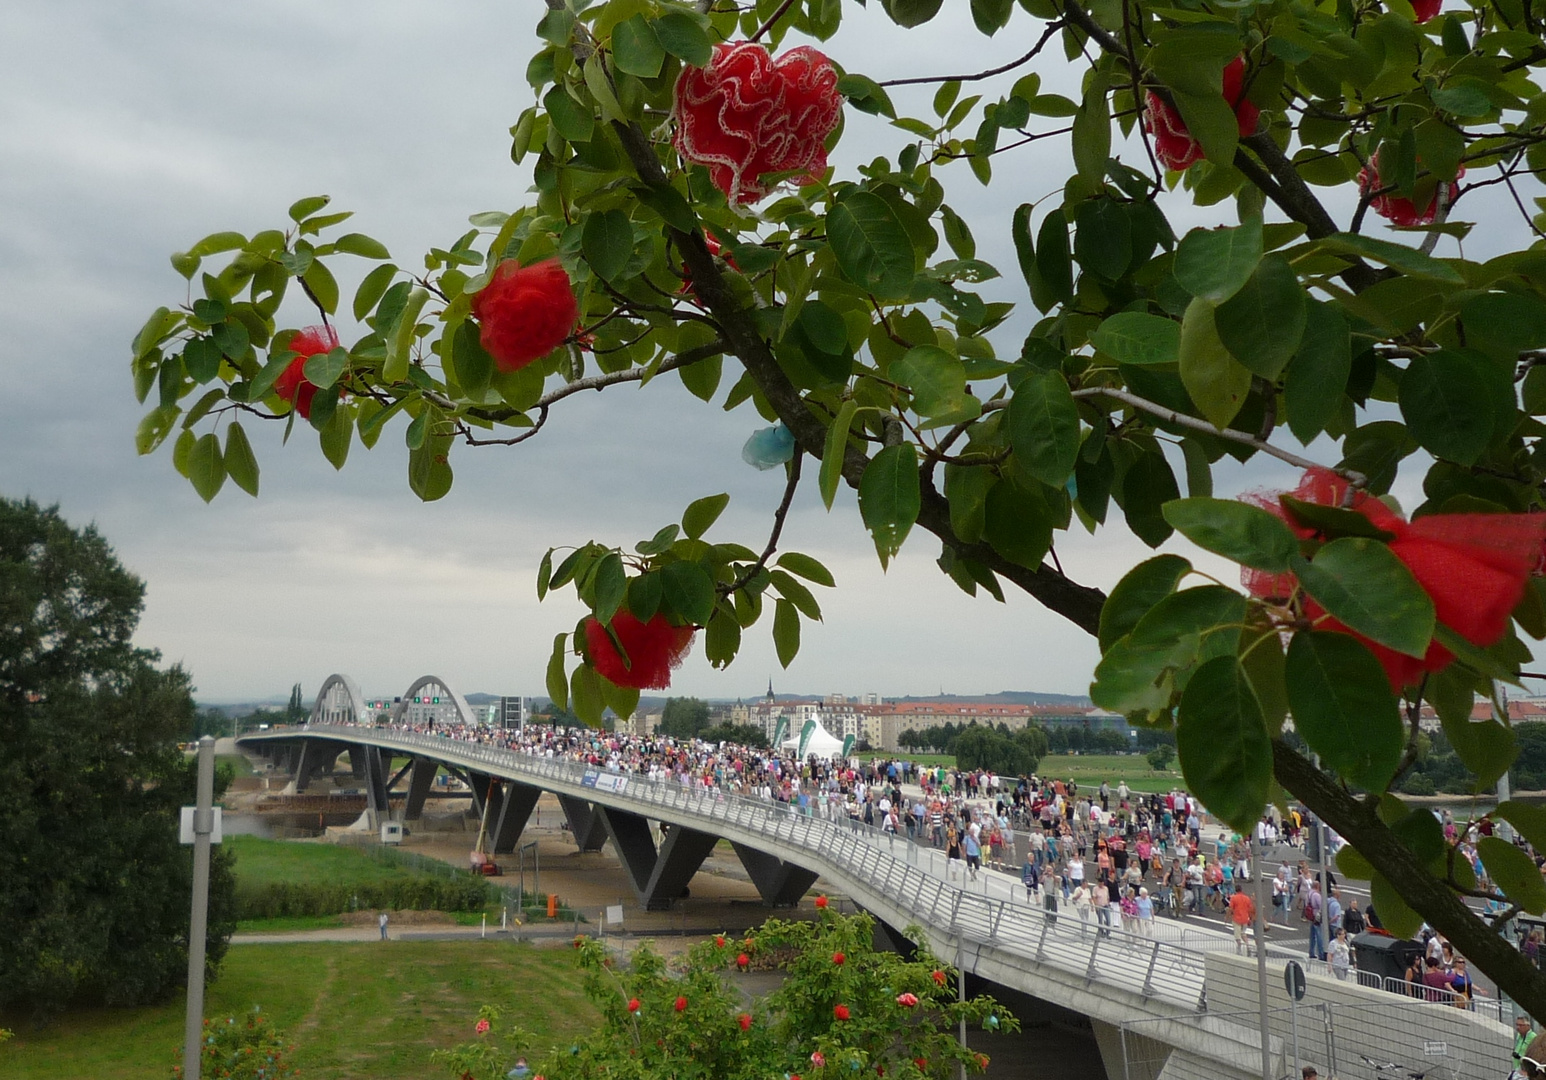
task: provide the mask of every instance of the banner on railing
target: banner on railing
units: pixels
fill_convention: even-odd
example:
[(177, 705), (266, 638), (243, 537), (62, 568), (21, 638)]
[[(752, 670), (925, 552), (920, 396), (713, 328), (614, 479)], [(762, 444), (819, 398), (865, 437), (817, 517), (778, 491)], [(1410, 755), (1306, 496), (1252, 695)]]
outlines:
[(628, 782), (628, 777), (610, 772), (604, 772), (594, 769), (586, 769), (581, 781), (582, 786), (594, 788), (600, 791), (615, 793), (620, 793), (626, 790)]

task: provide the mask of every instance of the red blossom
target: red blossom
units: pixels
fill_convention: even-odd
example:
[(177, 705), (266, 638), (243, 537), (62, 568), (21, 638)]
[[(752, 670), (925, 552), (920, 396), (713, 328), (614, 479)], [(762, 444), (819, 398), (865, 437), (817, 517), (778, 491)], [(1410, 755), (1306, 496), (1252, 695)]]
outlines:
[(685, 1011), (688, 1005), (688, 999), (684, 996), (679, 996), (675, 999), (674, 1008), (676, 1012), (680, 1013)]
[(896, 998), (897, 1003), (903, 1007), (908, 1008), (913, 1008), (919, 1003), (919, 999), (916, 995), (909, 992), (905, 992)]
[(976, 1061), (980, 1069), (986, 1069), (990, 1060), (987, 1054), (980, 1053), (976, 1055)]
[(828, 898), (824, 895), (818, 895), (814, 902), (816, 908), (821, 909), (826, 909), (829, 904)]
[(920, 1057), (914, 1059), (914, 1064), (922, 1071), (927, 1069), (928, 1061), (924, 1058)]
[[(1458, 190), (1458, 184), (1450, 182), (1438, 182), (1433, 185), (1432, 193), (1423, 209), (1419, 210), (1412, 199), (1398, 196), (1392, 193), (1376, 194), (1384, 185), (1381, 179), (1376, 158), (1359, 171), (1357, 182), (1361, 193), (1370, 197), (1369, 206), (1375, 213), (1399, 226), (1417, 226), (1431, 223), (1437, 215), (1441, 192), (1447, 204), (1453, 200)], [(1464, 166), (1457, 171), (1457, 178), (1464, 175)]]
[(569, 278), (557, 259), (550, 259), (522, 267), (513, 259), (499, 263), (488, 285), (472, 298), (472, 313), (479, 323), (481, 343), (501, 372), (515, 372), (553, 351), (574, 331), (579, 315)]
[(749, 956), (743, 952), (737, 955), (736, 962), (740, 968), (745, 969), (749, 964)]
[(746, 1013), (740, 1013), (737, 1018), (741, 1030), (745, 1031), (749, 1030), (752, 1025), (752, 1017)]
[(717, 935), (715, 938), (715, 943), (716, 947), (723, 948), (726, 944), (726, 938), (722, 935)]
[(1440, 11), (1442, 4), (1442, 0), (1411, 0), (1415, 18), (1418, 23), (1424, 23), (1435, 17)]
[(292, 338), (288, 348), (297, 356), (273, 382), (274, 393), (283, 400), (293, 403), (295, 411), (304, 419), (309, 419), (314, 396), (318, 388), (304, 378), (304, 366), (307, 359), (320, 353), (327, 353), (340, 344), (336, 331), (330, 326), (319, 325), (306, 328)]
[[(722, 246), (713, 234), (705, 230), (704, 236), (707, 249), (712, 256), (720, 257), (722, 253)], [(684, 294), (693, 292), (693, 281), (690, 269), (684, 263), (682, 269), (683, 283), (679, 292)], [(733, 256), (725, 258), (725, 262), (730, 268), (739, 271), (739, 267)]]
[(846, 958), (844, 953), (840, 952), (835, 952), (832, 957), (832, 962), (838, 966), (842, 966), (845, 962)]
[(820, 1068), (825, 1065), (825, 1057), (819, 1050), (812, 1053), (810, 1057), (811, 1062), (815, 1067)]
[(627, 655), (626, 662), (614, 645), (604, 626), (594, 618), (585, 620), (585, 634), (590, 660), (596, 671), (618, 686), (642, 689), (667, 689), (670, 684), (672, 670), (678, 667), (689, 650), (694, 634), (693, 626), (672, 626), (662, 614), (657, 614), (646, 623), (642, 623), (627, 610), (615, 614), (610, 626)]
[(628, 999), (627, 1008), (630, 1013), (634, 1013), (638, 1012), (641, 1006), (640, 1000), (637, 997)]
[(845, 1021), (849, 1020), (851, 1015), (850, 1010), (845, 1004), (839, 1004), (834, 1006), (833, 1013), (835, 1019), (839, 1021)]
[(747, 41), (717, 44), (709, 62), (704, 68), (685, 66), (675, 85), (676, 147), (685, 160), (709, 167), (712, 181), (734, 203), (750, 204), (764, 198), (773, 190), (760, 179), (765, 174), (797, 171), (796, 184), (816, 183), (826, 169), (825, 139), (839, 124), (843, 99), (837, 89), (838, 74), (825, 55), (807, 45), (792, 49), (775, 59), (759, 44)]
[[(1327, 469), (1310, 469), (1292, 494), (1303, 502), (1349, 507), (1392, 536), (1388, 546), (1433, 600), (1437, 621), (1479, 648), (1488, 648), (1502, 637), (1546, 546), (1546, 514), (1433, 514), (1408, 522), (1379, 499), (1359, 490), (1348, 497), (1348, 482)], [(1347, 633), (1361, 641), (1379, 660), (1396, 692), (1418, 681), (1424, 672), (1438, 671), (1449, 663), (1453, 655), (1434, 640), (1421, 658), (1404, 655), (1355, 633), (1307, 596), (1303, 613), (1321, 630)], [(1252, 595), (1269, 598), (1287, 597), (1294, 587), (1293, 575), (1275, 575), (1244, 569), (1241, 582)], [(1301, 539), (1316, 536), (1315, 530), (1295, 524), (1278, 499), (1254, 494), (1248, 500), (1286, 519)]]
[(938, 986), (944, 986), (946, 982), (947, 978), (946, 974), (941, 970), (936, 969), (932, 973), (931, 977)]
[[(1156, 157), (1169, 170), (1184, 171), (1203, 158), (1203, 150), (1199, 142), (1193, 138), (1179, 112), (1173, 104), (1153, 91), (1148, 91), (1143, 125), (1152, 138)], [(1243, 138), (1254, 133), (1258, 124), (1260, 109), (1246, 97), (1244, 84), (1245, 64), (1243, 57), (1237, 57), (1222, 69), (1222, 95), (1236, 116), (1239, 135)]]
[(480, 1018), (475, 1026), (476, 1033), (480, 1035), (487, 1033), (490, 1029), (490, 1022), (485, 1018)]

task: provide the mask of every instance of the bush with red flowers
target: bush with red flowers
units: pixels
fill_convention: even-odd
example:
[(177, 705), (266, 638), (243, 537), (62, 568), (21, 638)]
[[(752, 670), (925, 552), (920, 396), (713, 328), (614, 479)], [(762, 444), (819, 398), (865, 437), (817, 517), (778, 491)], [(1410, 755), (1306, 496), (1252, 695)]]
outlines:
[[(1143, 126), (1152, 138), (1155, 156), (1166, 169), (1183, 172), (1204, 157), (1202, 146), (1190, 133), (1176, 106), (1164, 96), (1152, 90), (1147, 92)], [(1222, 94), (1236, 116), (1239, 134), (1242, 138), (1255, 133), (1261, 110), (1246, 97), (1244, 57), (1237, 57), (1224, 66), (1222, 78)]]
[[(669, 962), (645, 943), (609, 968), (607, 946), (588, 939), (578, 953), (586, 994), (604, 1017), (598, 1029), (532, 1067), (552, 1080), (582, 1080), (614, 1074), (641, 1077), (680, 1075), (684, 1070), (717, 1080), (758, 1080), (787, 1075), (912, 1075), (915, 1062), (928, 1080), (953, 1080), (962, 1062), (970, 1073), (982, 1072), (978, 1056), (956, 1042), (958, 1023), (1000, 1016), (1003, 1030), (1016, 1030), (1015, 1020), (989, 997), (962, 1002), (930, 977), (936, 961), (925, 952), (912, 961), (873, 948), (874, 922), (865, 914), (810, 922), (770, 919), (751, 935), (761, 953), (775, 959), (783, 980), (749, 1009), (742, 994), (740, 968), (712, 938)], [(438, 1058), (454, 1069), (465, 1065), (475, 1080), (500, 1080), (511, 1061), (493, 1056), (476, 1060), (462, 1049)], [(846, 961), (835, 973), (830, 959), (842, 954)], [(913, 1004), (901, 1010), (894, 1003), (905, 998)], [(486, 1037), (470, 1047), (492, 1045)]]
[[(223, 1020), (204, 1020), (199, 1068), (201, 1076), (228, 1078), (232, 1080), (278, 1080), (299, 1075), (298, 1070), (286, 1062), (285, 1055), (294, 1049), (258, 1010), (254, 1010), (244, 1018), (228, 1017)], [(184, 1075), (183, 1065), (179, 1064), (172, 1067), (172, 1077), (176, 1080)], [(0, 1034), (0, 1042), (4, 1042), (4, 1034)], [(178, 1060), (183, 1056), (179, 1049)]]
[(826, 167), (825, 139), (836, 127), (843, 111), (837, 72), (823, 54), (807, 45), (792, 49), (775, 58), (761, 44), (745, 41), (719, 43), (705, 67), (684, 67), (675, 87), (676, 148), (685, 160), (708, 167), (712, 181), (732, 203), (755, 203), (773, 190), (762, 178), (771, 174), (794, 172), (795, 183), (806, 184), (819, 180)]
[(557, 259), (549, 259), (523, 267), (513, 260), (501, 261), (488, 284), (472, 298), (472, 314), (479, 324), (481, 344), (501, 372), (515, 372), (552, 352), (574, 332), (580, 314), (568, 276)]
[(669, 687), (672, 671), (679, 666), (690, 649), (694, 634), (694, 627), (672, 625), (664, 615), (657, 614), (647, 622), (641, 622), (629, 611), (618, 611), (608, 628), (593, 618), (587, 620), (584, 629), (591, 665), (603, 676), (617, 686), (641, 689), (665, 689)]
[(304, 378), (305, 362), (314, 355), (328, 352), (340, 345), (336, 331), (331, 326), (319, 325), (306, 328), (292, 338), (288, 348), (297, 355), (273, 382), (274, 393), (283, 400), (292, 403), (296, 412), (304, 419), (310, 419), (312, 402), (318, 388)]

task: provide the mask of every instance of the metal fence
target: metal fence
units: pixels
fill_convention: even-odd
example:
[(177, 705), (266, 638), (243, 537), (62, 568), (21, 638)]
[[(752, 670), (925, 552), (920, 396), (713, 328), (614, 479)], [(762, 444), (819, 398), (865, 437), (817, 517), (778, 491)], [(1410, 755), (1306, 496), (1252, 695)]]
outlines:
[[(1442, 1021), (1464, 1019), (1446, 1013), (1448, 1005), (1395, 999), (1380, 1003), (1326, 1002), (1268, 1009), (1270, 1075), (1275, 1080), (1299, 1080), (1303, 1066), (1314, 1066), (1324, 1080), (1407, 1080), (1423, 1076), (1431, 1080), (1500, 1080), (1510, 1074), (1510, 1033), (1497, 1033), (1482, 1025)], [(1259, 1011), (1240, 1011), (1165, 1019), (1137, 1019), (1120, 1024), (1121, 1069), (1124, 1080), (1155, 1080), (1163, 1070), (1166, 1079), (1189, 1080), (1194, 1076), (1214, 1080), (1219, 1076), (1217, 1061), (1194, 1061), (1155, 1035), (1161, 1026), (1169, 1027), (1166, 1038), (1173, 1040), (1175, 1024), (1191, 1029), (1194, 1042), (1224, 1038), (1239, 1048), (1238, 1071), (1255, 1079), (1261, 1076), (1261, 1032)]]

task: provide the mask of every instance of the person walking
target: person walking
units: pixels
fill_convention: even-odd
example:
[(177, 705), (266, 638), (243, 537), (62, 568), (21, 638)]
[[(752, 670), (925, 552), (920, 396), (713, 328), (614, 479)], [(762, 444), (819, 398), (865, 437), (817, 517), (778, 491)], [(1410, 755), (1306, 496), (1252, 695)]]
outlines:
[(1351, 965), (1351, 948), (1348, 942), (1346, 929), (1338, 927), (1335, 932), (1335, 936), (1330, 948), (1330, 968), (1333, 975), (1341, 981), (1346, 981)]
[(1253, 924), (1256, 917), (1256, 906), (1250, 894), (1244, 890), (1238, 890), (1230, 897), (1228, 903), (1229, 912), (1237, 954), (1248, 951), (1247, 929)]
[(388, 915), (385, 911), (379, 913), (378, 924), (380, 940), (384, 941), (388, 940), (388, 924), (389, 920)]
[(1522, 1012), (1515, 1014), (1514, 1023), (1515, 1036), (1511, 1058), (1516, 1073), (1522, 1071), (1522, 1060), (1527, 1056), (1533, 1056), (1534, 1051), (1532, 1045), (1537, 1038), (1531, 1017)]
[(1302, 908), (1302, 916), (1310, 925), (1309, 934), (1308, 957), (1313, 960), (1326, 960), (1326, 951), (1320, 921), (1323, 902), (1317, 882), (1312, 882)]
[(1087, 932), (1092, 909), (1092, 902), (1090, 889), (1081, 881), (1073, 890), (1071, 899), (1080, 918), (1081, 926), (1081, 935)]
[(1153, 902), (1146, 887), (1140, 887), (1138, 891), (1137, 907), (1139, 931), (1145, 937), (1153, 937), (1155, 933), (1154, 926), (1154, 907)]
[(1098, 928), (1098, 937), (1109, 937), (1112, 923), (1110, 890), (1105, 879), (1101, 878), (1096, 881), (1093, 891), (1091, 901), (1096, 913)]

